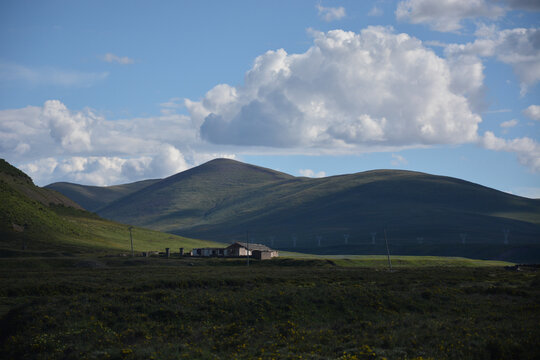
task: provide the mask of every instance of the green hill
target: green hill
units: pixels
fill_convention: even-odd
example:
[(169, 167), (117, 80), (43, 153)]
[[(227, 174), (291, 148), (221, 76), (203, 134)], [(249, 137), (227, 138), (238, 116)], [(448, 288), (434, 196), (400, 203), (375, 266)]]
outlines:
[(110, 203), (120, 198), (142, 189), (154, 183), (159, 181), (159, 179), (154, 180), (146, 180), (128, 184), (102, 187), (98, 186), (89, 186), (66, 182), (58, 182), (47, 185), (45, 188), (54, 190), (63, 194), (74, 201), (85, 209), (94, 212), (100, 209)]
[[(95, 214), (83, 210), (76, 204), (62, 195), (52, 190), (36, 187), (28, 176), (5, 161), (0, 159), (0, 254), (32, 254), (37, 255), (47, 252), (59, 252), (120, 251), (125, 252), (130, 249), (129, 226), (100, 218)], [(181, 246), (188, 250), (195, 247), (222, 245), (213, 242), (201, 241), (141, 228), (132, 229), (135, 251), (164, 250), (167, 246), (177, 252)]]
[[(252, 241), (263, 243), (285, 250), (326, 254), (378, 254), (386, 252), (383, 233), (386, 229), (392, 252), (407, 255), (446, 255), (512, 260), (540, 260), (540, 201), (516, 196), (458, 179), (408, 171), (380, 170), (316, 179), (297, 177), (231, 160), (218, 159), (162, 180), (119, 199), (97, 212), (104, 217), (181, 235), (227, 242), (244, 238), (248, 230)], [(505, 245), (505, 231), (509, 233)], [(373, 244), (372, 233), (376, 233)]]

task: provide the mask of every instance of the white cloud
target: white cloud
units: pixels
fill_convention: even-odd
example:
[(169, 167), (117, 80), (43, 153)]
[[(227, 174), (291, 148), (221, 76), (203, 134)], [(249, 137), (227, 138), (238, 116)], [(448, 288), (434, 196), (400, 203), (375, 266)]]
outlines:
[(134, 60), (128, 57), (121, 57), (111, 53), (107, 53), (101, 57), (103, 61), (111, 63), (117, 63), (122, 65), (133, 64)]
[(489, 1), (479, 0), (406, 0), (399, 3), (395, 12), (397, 20), (406, 21), (415, 24), (425, 23), (429, 25), (432, 29), (444, 32), (456, 31), (461, 29), (463, 20), (468, 19), (474, 19), (479, 17), (496, 18), (505, 14), (505, 10), (503, 7), (490, 4)]
[[(482, 66), (475, 61), (450, 63), (437, 55), (420, 41), (405, 34), (395, 34), (391, 28), (369, 27), (358, 33), (336, 30), (325, 33), (314, 33), (314, 45), (303, 54), (288, 54), (282, 49), (267, 52), (256, 59), (254, 65), (246, 74), (243, 86), (233, 87), (223, 83), (210, 90), (201, 101), (186, 100), (185, 104), (195, 125), (200, 123), (201, 137), (212, 143), (289, 148), (350, 149), (368, 146), (372, 149), (377, 146), (392, 148), (436, 144), (455, 144), (475, 141), (480, 117), (472, 112), (467, 96), (478, 91), (482, 84)], [(469, 76), (463, 76), (465, 68)]]
[(499, 31), (492, 29), (483, 31), (481, 37), (471, 43), (463, 44), (451, 44), (444, 50), (448, 57), (495, 57), (500, 61), (512, 66), (521, 83), (521, 92), (523, 96), (529, 87), (535, 85), (540, 79), (540, 28), (535, 28), (526, 29), (522, 28), (518, 28)]
[(42, 118), (49, 123), (50, 134), (53, 139), (61, 144), (62, 148), (70, 152), (74, 153), (91, 150), (91, 128), (93, 124), (97, 119), (92, 112), (87, 112), (86, 114), (80, 113), (73, 114), (66, 108), (64, 104), (57, 100), (50, 100), (45, 102), (42, 113)]
[(391, 165), (396, 166), (405, 165), (409, 162), (401, 155), (397, 154), (392, 154), (392, 158)]
[(533, 120), (539, 120), (540, 122), (540, 105), (530, 105), (529, 107), (524, 110), (523, 109), (523, 114), (529, 118)]
[(525, 166), (530, 168), (534, 172), (540, 172), (540, 144), (530, 138), (526, 137), (509, 140), (496, 137), (492, 132), (488, 131), (480, 139), (480, 143), (487, 149), (497, 151), (502, 151), (515, 153), (520, 163)]
[(33, 177), (35, 182), (41, 185), (56, 181), (72, 181), (100, 185), (109, 185), (121, 182), (129, 182), (147, 178), (165, 177), (216, 157), (234, 157), (234, 154), (223, 154), (218, 151), (209, 151), (200, 148), (196, 128), (189, 117), (174, 113), (153, 117), (117, 120), (111, 121), (95, 114), (92, 110), (72, 111), (58, 100), (49, 100), (41, 107), (30, 106), (20, 109), (0, 110), (0, 156), (19, 166)]
[(0, 63), (0, 80), (7, 82), (22, 82), (34, 86), (50, 86), (77, 87), (87, 87), (91, 86), (95, 83), (103, 80), (109, 76), (108, 72), (84, 72), (71, 70), (59, 69), (51, 67), (37, 67), (37, 68), (14, 64)]
[(299, 169), (298, 173), (302, 176), (307, 177), (317, 178), (321, 178), (326, 176), (326, 173), (323, 171), (316, 172), (310, 169)]
[(503, 128), (509, 128), (514, 127), (518, 124), (518, 120), (516, 119), (511, 119), (513, 120), (506, 121), (501, 123), (500, 126)]
[(316, 7), (318, 11), (318, 15), (324, 20), (328, 22), (341, 19), (342, 18), (346, 16), (346, 12), (344, 7), (323, 7), (322, 5), (318, 4), (317, 3)]
[(129, 182), (142, 179), (155, 178), (162, 178), (187, 169), (190, 167), (179, 150), (169, 144), (162, 144), (149, 156), (120, 157), (116, 156), (73, 156), (60, 159), (52, 157), (44, 158), (29, 162), (20, 166), (22, 170), (28, 173), (32, 178), (37, 179), (42, 185), (56, 181), (68, 181), (86, 184), (102, 186)]

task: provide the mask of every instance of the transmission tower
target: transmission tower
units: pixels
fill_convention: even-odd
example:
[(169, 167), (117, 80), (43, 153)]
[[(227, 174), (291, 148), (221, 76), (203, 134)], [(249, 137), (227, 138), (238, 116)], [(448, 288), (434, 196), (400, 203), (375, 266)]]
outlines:
[(509, 238), (510, 229), (506, 228), (503, 229), (504, 237), (504, 244), (508, 244), (509, 242), (508, 238)]

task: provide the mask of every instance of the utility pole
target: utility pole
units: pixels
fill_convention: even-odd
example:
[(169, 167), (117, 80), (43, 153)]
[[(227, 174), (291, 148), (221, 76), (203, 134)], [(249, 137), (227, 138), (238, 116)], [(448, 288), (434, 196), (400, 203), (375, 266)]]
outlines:
[(134, 257), (133, 241), (132, 236), (132, 228), (134, 227), (130, 226), (129, 228), (130, 236), (131, 247), (132, 257)]
[(392, 271), (392, 267), (391, 263), (389, 250), (387, 238), (386, 231), (386, 229), (384, 229), (384, 233), (386, 246), (387, 252), (387, 257), (390, 271)]
[(372, 245), (375, 245), (376, 234), (378, 233), (374, 232), (371, 232)]

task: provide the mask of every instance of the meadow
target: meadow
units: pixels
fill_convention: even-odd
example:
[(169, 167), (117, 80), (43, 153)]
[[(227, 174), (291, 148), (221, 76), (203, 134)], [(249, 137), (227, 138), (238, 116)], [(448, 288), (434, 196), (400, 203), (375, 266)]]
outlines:
[(450, 266), (454, 260), (421, 265), (419, 258), (406, 259), (390, 273), (378, 258), (280, 259), (252, 263), (248, 268), (242, 260), (176, 258), (136, 258), (113, 256), (87, 257), (37, 257), (0, 259), (0, 350), (4, 358), (63, 359), (426, 359), (534, 359), (540, 352), (538, 320), (540, 316), (540, 276), (533, 268), (523, 271), (512, 271), (498, 264), (477, 262), (474, 266)]

